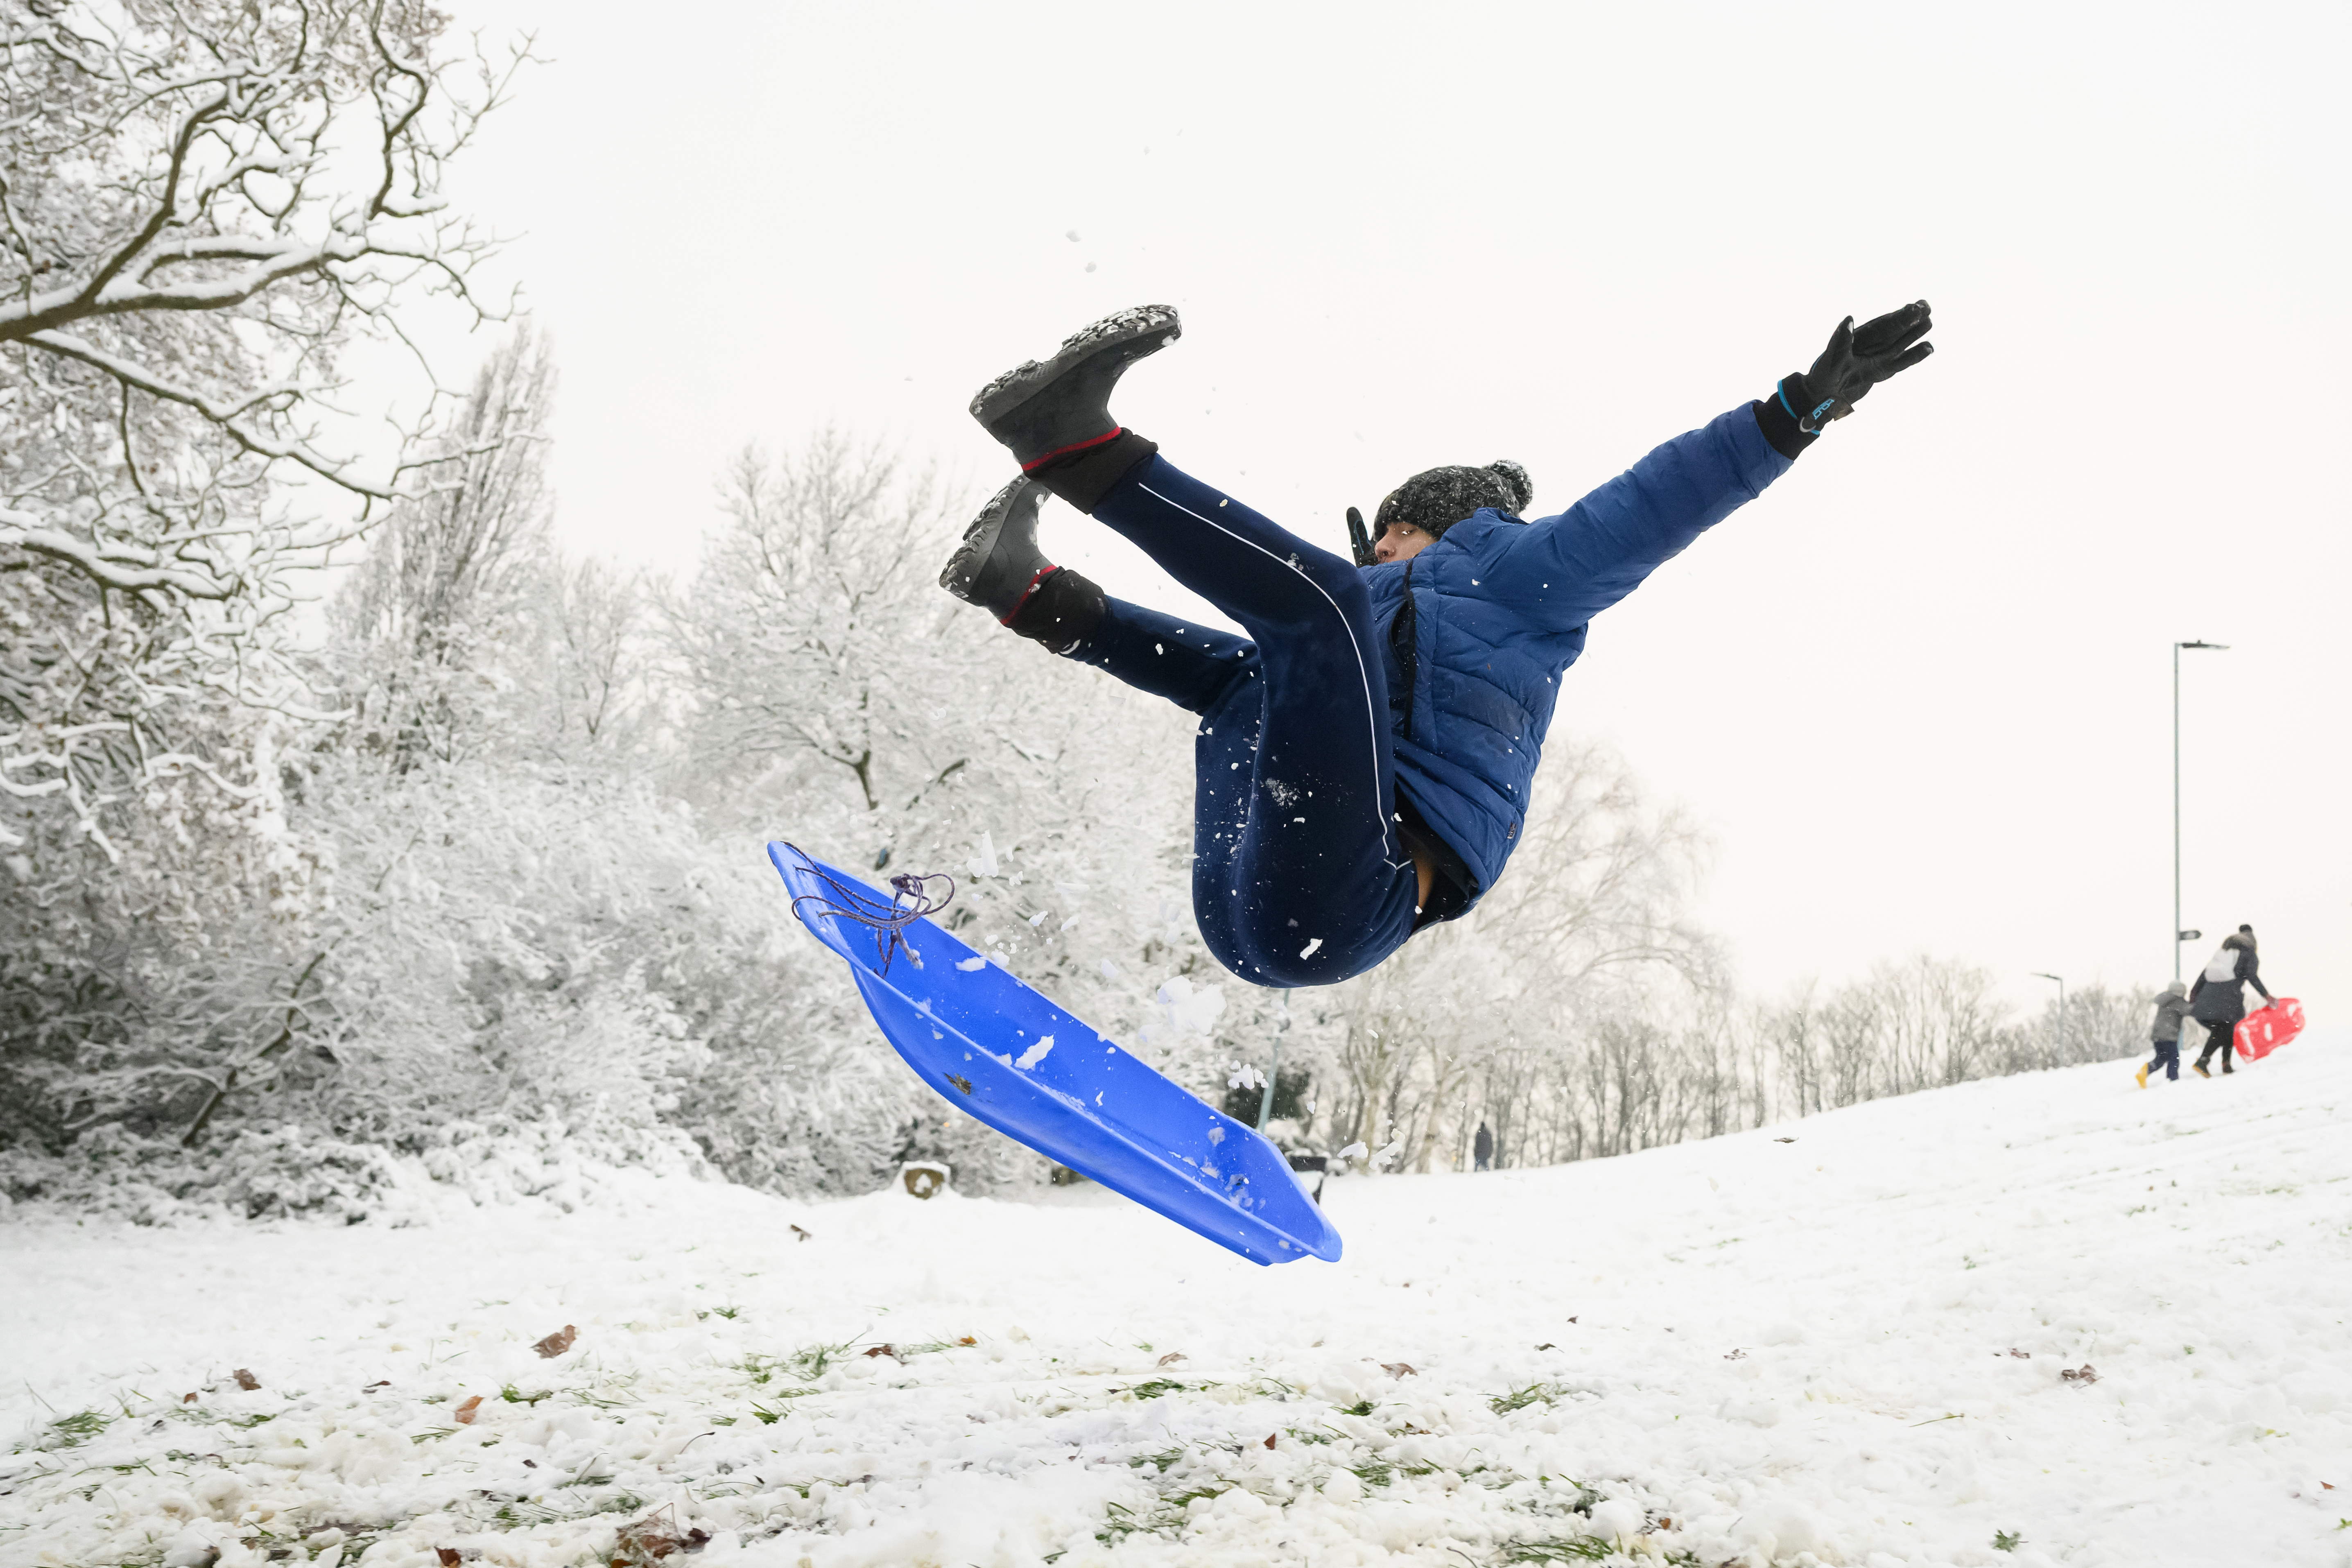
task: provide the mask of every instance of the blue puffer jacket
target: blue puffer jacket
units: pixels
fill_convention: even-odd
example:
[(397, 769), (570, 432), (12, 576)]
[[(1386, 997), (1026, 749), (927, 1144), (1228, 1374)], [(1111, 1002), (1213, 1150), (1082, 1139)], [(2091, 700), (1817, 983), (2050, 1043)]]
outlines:
[[(1528, 523), (1489, 508), (1454, 524), (1413, 560), (1364, 569), (1386, 656), (1397, 784), (1437, 834), (1454, 848), (1477, 883), (1471, 901), (1496, 883), (1519, 838), (1532, 779), (1564, 671), (1582, 654), (1591, 617), (1630, 594), (1653, 571), (1787, 470), (1791, 463), (1767, 442), (1750, 405), (1746, 405), (1668, 442), (1562, 513)], [(1409, 639), (1396, 637), (1395, 622), (1410, 594)], [(1409, 640), (1412, 657), (1400, 658), (1401, 640)]]

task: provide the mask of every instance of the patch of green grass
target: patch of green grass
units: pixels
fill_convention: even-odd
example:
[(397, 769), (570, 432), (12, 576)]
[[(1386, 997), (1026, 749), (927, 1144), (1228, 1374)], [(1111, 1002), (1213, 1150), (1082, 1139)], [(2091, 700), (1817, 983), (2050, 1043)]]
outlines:
[(1349, 1468), (1366, 1487), (1387, 1487), (1391, 1483), (1396, 1468), (1391, 1463), (1373, 1458), (1362, 1465)]
[(1995, 1550), (2005, 1552), (2014, 1552), (2022, 1542), (2022, 1537), (2019, 1532), (2005, 1531), (1997, 1531), (1992, 1544)]
[(1615, 1548), (1597, 1536), (1572, 1539), (1555, 1539), (1520, 1542), (1510, 1547), (1501, 1561), (1506, 1564), (1549, 1563), (1602, 1561), (1613, 1554)]
[(937, 1341), (908, 1344), (900, 1344), (896, 1347), (897, 1357), (902, 1362), (916, 1355), (950, 1351), (959, 1347), (959, 1342), (954, 1341)]
[(513, 1384), (509, 1383), (503, 1385), (500, 1391), (500, 1397), (505, 1403), (535, 1405), (538, 1402), (552, 1397), (553, 1390), (544, 1390), (530, 1394), (524, 1394)]
[(1373, 1413), (1374, 1404), (1371, 1400), (1366, 1399), (1354, 1405), (1346, 1407), (1342, 1413), (1357, 1416), (1369, 1416)]
[(1137, 1512), (1116, 1503), (1107, 1504), (1105, 1527), (1097, 1532), (1097, 1542), (1113, 1546), (1131, 1535), (1180, 1531), (1187, 1521), (1187, 1505), (1198, 1499), (1214, 1499), (1232, 1488), (1209, 1485), (1163, 1498), (1148, 1512)]
[(1162, 1471), (1170, 1470), (1184, 1455), (1184, 1449), (1179, 1445), (1153, 1454), (1133, 1456), (1128, 1462), (1130, 1468), (1139, 1468), (1147, 1464), (1153, 1465)]
[(1171, 1379), (1153, 1379), (1130, 1387), (1127, 1392), (1139, 1400), (1155, 1399), (1171, 1393), (1201, 1391), (1214, 1385), (1210, 1384), (1192, 1384)]
[(100, 1412), (87, 1409), (52, 1420), (47, 1428), (48, 1435), (37, 1446), (48, 1449), (64, 1449), (75, 1447), (100, 1435), (113, 1419)]
[(1549, 1405), (1558, 1395), (1558, 1390), (1549, 1384), (1537, 1383), (1514, 1391), (1508, 1394), (1490, 1399), (1490, 1406), (1496, 1414), (1507, 1414), (1539, 1403)]
[(1116, 1502), (1107, 1502), (1104, 1527), (1096, 1532), (1097, 1542), (1108, 1545), (1117, 1545), (1131, 1535), (1154, 1532), (1165, 1527), (1155, 1513), (1139, 1513)]
[(846, 1342), (839, 1343), (819, 1343), (797, 1350), (780, 1363), (782, 1370), (804, 1382), (813, 1382), (823, 1376), (835, 1362), (845, 1357), (850, 1347)]
[[(768, 1390), (766, 1397), (780, 1402), (819, 1394), (822, 1391), (812, 1388), (783, 1388)], [(774, 1425), (785, 1412), (781, 1409), (771, 1409), (755, 1401), (751, 1408), (754, 1415), (762, 1425)]]

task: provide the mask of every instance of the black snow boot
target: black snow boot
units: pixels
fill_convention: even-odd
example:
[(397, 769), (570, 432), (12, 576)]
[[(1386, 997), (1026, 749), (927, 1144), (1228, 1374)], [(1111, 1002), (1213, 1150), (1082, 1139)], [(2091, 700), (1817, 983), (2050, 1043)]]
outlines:
[(1004, 626), (1058, 652), (1066, 652), (1091, 633), (1105, 611), (1101, 589), (1081, 574), (1055, 565), (1045, 557), (1035, 537), (1039, 510), (1050, 492), (1046, 485), (1024, 477), (1007, 485), (982, 509), (940, 575), (940, 584), (956, 597), (988, 610)]
[(1172, 306), (1137, 307), (1102, 319), (1067, 338), (1047, 362), (1026, 362), (985, 385), (971, 403), (971, 411), (990, 435), (1011, 449), (1025, 472), (1081, 511), (1088, 512), (1134, 467), (1157, 450), (1157, 445), (1118, 426), (1107, 410), (1109, 395), (1127, 367), (1181, 336), (1181, 321)]

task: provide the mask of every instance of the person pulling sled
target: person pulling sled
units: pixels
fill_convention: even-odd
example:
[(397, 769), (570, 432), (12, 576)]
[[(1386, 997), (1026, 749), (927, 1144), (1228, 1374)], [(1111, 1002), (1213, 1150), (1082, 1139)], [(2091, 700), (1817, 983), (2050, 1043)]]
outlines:
[(2243, 924), (2225, 939), (2189, 991), (2192, 1016), (2207, 1029), (2203, 1047), (2191, 1070), (2210, 1079), (2206, 1063), (2220, 1051), (2223, 1075), (2234, 1073), (2232, 1039), (2237, 1024), (2246, 1016), (2242, 986), (2250, 983), (2269, 1005), (2275, 1001), (2260, 978), (2256, 940), (2251, 926)]
[[(1208, 950), (1234, 974), (1265, 987), (1332, 984), (1373, 968), (1424, 926), (1466, 914), (1496, 883), (1524, 832), (1529, 791), (1562, 676), (1584, 650), (1591, 618), (1775, 479), (1876, 384), (1929, 356), (1930, 307), (1921, 300), (1857, 326), (1847, 317), (1811, 368), (1662, 446), (1564, 511), (1524, 521), (1534, 487), (1517, 462), (1431, 468), (1409, 478), (1380, 503), (1369, 561), (1349, 562), (1289, 532), (1228, 493), (1183, 472), (1108, 413), (1109, 397), (1126, 370), (1181, 335), (1176, 310), (1150, 305), (1104, 318), (982, 388), (970, 410), (1023, 470), (984, 507), (940, 576), (942, 587), (1056, 655), (1092, 665), (1197, 714), (1193, 905)], [(1245, 629), (1244, 637), (1212, 631), (1122, 600), (1044, 557), (1036, 539), (1037, 512), (1049, 493), (1108, 525)]]

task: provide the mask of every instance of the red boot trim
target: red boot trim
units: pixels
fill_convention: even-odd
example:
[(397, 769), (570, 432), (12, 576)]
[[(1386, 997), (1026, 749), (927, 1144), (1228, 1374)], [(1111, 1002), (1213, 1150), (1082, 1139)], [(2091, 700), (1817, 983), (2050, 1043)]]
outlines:
[(1022, 465), (1024, 473), (1031, 473), (1042, 467), (1062, 458), (1105, 445), (1112, 441), (1124, 433), (1124, 427), (1115, 426), (1106, 434), (1071, 444), (1045, 453)]
[(1011, 612), (1000, 618), (1000, 625), (1009, 627), (1037, 592), (1046, 578), (1062, 570), (1058, 565), (1048, 564), (1034, 574)]

